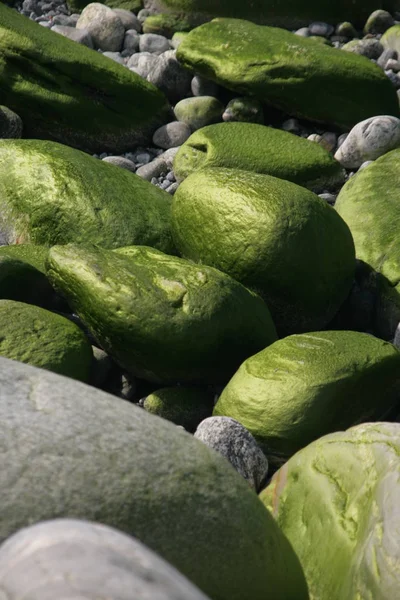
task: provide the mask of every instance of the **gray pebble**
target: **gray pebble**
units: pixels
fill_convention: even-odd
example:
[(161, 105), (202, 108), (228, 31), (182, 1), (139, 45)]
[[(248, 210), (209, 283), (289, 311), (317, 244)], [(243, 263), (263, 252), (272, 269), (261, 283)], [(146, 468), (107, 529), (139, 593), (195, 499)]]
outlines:
[(95, 387), (100, 388), (105, 382), (107, 378), (110, 373), (113, 366), (113, 362), (109, 356), (105, 351), (101, 349), (96, 346), (92, 346), (93, 356), (92, 366), (90, 378), (90, 384)]
[(161, 90), (167, 97), (170, 102), (174, 104), (190, 93), (190, 87), (192, 76), (191, 72), (182, 66), (177, 59), (175, 50), (169, 50), (158, 56), (156, 64), (154, 63), (147, 76), (147, 80)]
[(398, 55), (396, 51), (392, 49), (385, 49), (378, 59), (377, 62), (378, 66), (379, 66), (384, 69), (386, 69), (386, 65), (390, 58), (391, 59), (397, 59)]
[(324, 200), (331, 205), (334, 205), (336, 201), (337, 196), (331, 193), (327, 192), (325, 193), (318, 194), (319, 197)]
[(166, 37), (156, 34), (151, 33), (147, 33), (140, 36), (139, 44), (139, 48), (140, 52), (147, 52), (159, 55), (168, 50), (170, 50), (170, 45), (169, 41)]
[(232, 465), (248, 482), (253, 489), (258, 493), (266, 480), (268, 472), (268, 463), (267, 459), (257, 444), (254, 438), (246, 428), (238, 422), (230, 417), (218, 416), (214, 417), (210, 417), (201, 422), (193, 436), (198, 439), (224, 456)]
[(135, 172), (136, 168), (135, 163), (130, 160), (121, 156), (108, 156), (102, 159), (102, 160), (109, 163), (132, 172)]
[(397, 91), (400, 87), (400, 79), (398, 75), (391, 70), (385, 70), (385, 73)]
[(142, 166), (137, 169), (136, 174), (146, 180), (150, 181), (154, 178), (156, 178), (162, 174), (160, 173), (165, 173), (169, 170), (165, 160), (161, 157), (157, 157), (157, 158), (147, 164)]
[(76, 29), (75, 27), (69, 26), (55, 25), (50, 29), (55, 32), (76, 42), (86, 46), (92, 49), (94, 48), (93, 42), (90, 34), (87, 29)]
[(400, 70), (400, 61), (391, 58), (387, 60), (385, 67), (385, 71), (387, 70), (391, 70), (396, 73), (398, 73)]
[(227, 122), (229, 121), (250, 122), (255, 123), (264, 124), (264, 114), (262, 104), (257, 99), (250, 97), (238, 97), (229, 101), (222, 116), (223, 121)]
[(103, 53), (103, 56), (105, 56), (118, 63), (124, 65), (124, 60), (120, 53), (118, 52), (109, 52), (107, 51)]
[(327, 23), (323, 22), (313, 22), (308, 26), (309, 34), (314, 36), (329, 37), (334, 31), (334, 27), (331, 25)]
[(18, 115), (7, 107), (0, 105), (0, 139), (17, 139), (21, 138), (23, 129), (23, 124), (22, 120), (19, 115)]
[(342, 50), (350, 52), (364, 56), (370, 59), (378, 60), (384, 50), (383, 45), (377, 39), (371, 38), (363, 39), (359, 41), (358, 39), (356, 43), (350, 42), (342, 47)]
[(131, 54), (138, 51), (139, 47), (139, 43), (140, 37), (139, 33), (136, 30), (132, 29), (126, 31), (125, 34), (123, 44), (123, 52), (128, 52)]
[(91, 3), (84, 8), (77, 23), (76, 28), (88, 30), (92, 38), (95, 47), (105, 51), (117, 52), (121, 50), (125, 34), (125, 29), (121, 21), (109, 7), (99, 3)]
[(191, 81), (191, 91), (194, 96), (212, 96), (218, 98), (219, 92), (219, 86), (214, 82), (203, 77), (199, 75), (195, 75)]
[(175, 193), (179, 186), (178, 182), (174, 182), (168, 187), (167, 187), (165, 191), (170, 194), (172, 195)]
[(164, 149), (181, 146), (189, 137), (191, 133), (190, 127), (186, 124), (178, 121), (174, 121), (162, 126), (156, 130), (153, 136), (153, 141), (154, 145)]
[(363, 162), (360, 167), (359, 166), (358, 172), (367, 167), (371, 164), (373, 164), (374, 161), (370, 160)]
[(308, 37), (310, 36), (310, 32), (308, 27), (303, 27), (301, 28), (300, 28), (294, 32), (297, 35), (303, 37)]
[(114, 13), (121, 21), (126, 31), (131, 29), (135, 30), (140, 33), (142, 26), (140, 21), (136, 15), (130, 11), (124, 9), (116, 8), (117, 9), (112, 9)]
[(127, 68), (134, 68), (136, 72), (142, 76), (142, 77), (146, 79), (150, 72), (157, 62), (159, 58), (158, 55), (145, 52), (141, 52), (132, 55), (127, 62)]
[(141, 24), (143, 24), (147, 17), (153, 14), (151, 10), (144, 8), (145, 9), (141, 9), (137, 14), (137, 17)]

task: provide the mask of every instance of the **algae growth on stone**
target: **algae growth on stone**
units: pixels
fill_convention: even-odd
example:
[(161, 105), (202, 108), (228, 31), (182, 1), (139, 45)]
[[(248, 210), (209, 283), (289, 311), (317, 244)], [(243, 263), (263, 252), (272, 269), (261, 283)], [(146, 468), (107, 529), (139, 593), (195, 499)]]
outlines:
[(92, 243), (111, 248), (133, 244), (144, 244), (156, 247), (165, 252), (174, 252), (170, 229), (171, 215), (170, 211), (171, 199), (170, 195), (134, 174), (118, 167), (99, 160), (80, 151), (55, 142), (36, 140), (0, 140), (0, 233), (7, 244), (33, 243), (48, 246), (70, 242)]
[(273, 176), (293, 182), (308, 188), (321, 190), (335, 186), (344, 181), (344, 171), (332, 155), (318, 144), (281, 130), (253, 123), (230, 122), (207, 126), (193, 133), (180, 148), (174, 160), (174, 174), (179, 182), (192, 173), (202, 168), (219, 167), (244, 170)]
[(48, 263), (48, 276), (54, 286), (66, 299), (104, 349), (127, 371), (139, 377), (158, 383), (225, 383), (244, 359), (276, 340), (275, 328), (267, 306), (261, 298), (230, 277), (210, 267), (196, 265), (186, 260), (166, 255), (154, 249), (137, 246), (110, 251), (98, 248), (67, 245), (50, 248)]
[(167, 100), (157, 88), (123, 66), (86, 47), (41, 26), (0, 3), (0, 84), (2, 92), (1, 102), (14, 111), (23, 119), (24, 137), (58, 141), (89, 152), (122, 152), (129, 149), (134, 145), (150, 141), (153, 130), (167, 120), (169, 108)]
[(399, 105), (395, 88), (382, 69), (366, 58), (320, 44), (280, 28), (261, 26), (240, 19), (215, 19), (189, 32), (177, 49), (177, 58), (186, 67), (232, 90), (245, 95), (250, 95), (291, 115), (348, 129), (366, 118), (381, 114), (399, 116)]
[(274, 343), (264, 350), (246, 360), (224, 389), (214, 409), (214, 414), (232, 417), (242, 423), (254, 436), (263, 447), (267, 455), (283, 460), (321, 436), (331, 432), (341, 430), (363, 421), (383, 419), (400, 403), (400, 353), (393, 345), (367, 334), (351, 331), (323, 331), (289, 336)]
[(224, 168), (209, 168), (193, 173), (179, 187), (173, 199), (172, 222), (174, 240), (181, 254), (188, 259), (216, 267), (261, 294), (268, 304), (279, 335), (322, 329), (334, 315), (350, 290), (355, 266), (354, 245), (348, 226), (329, 205), (310, 191), (291, 182), (266, 175)]

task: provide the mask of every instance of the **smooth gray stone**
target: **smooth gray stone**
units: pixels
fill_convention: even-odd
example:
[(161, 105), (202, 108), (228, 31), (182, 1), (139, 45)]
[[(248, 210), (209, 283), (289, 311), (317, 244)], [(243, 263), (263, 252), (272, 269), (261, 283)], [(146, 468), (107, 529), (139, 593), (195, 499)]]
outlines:
[(95, 47), (103, 51), (120, 52), (125, 34), (125, 29), (119, 17), (108, 7), (102, 4), (94, 2), (89, 4), (84, 8), (76, 25), (76, 29), (84, 29), (88, 30), (92, 38)]
[(97, 523), (73, 519), (57, 519), (39, 523), (23, 529), (8, 539), (0, 548), (0, 582), (1, 598), (39, 600), (106, 598), (113, 600), (131, 600), (135, 598), (145, 600), (207, 600), (206, 596), (174, 568), (138, 540), (113, 528)]
[(87, 29), (77, 29), (71, 26), (55, 25), (50, 29), (53, 31), (76, 42), (86, 46), (92, 49), (94, 48), (93, 42), (90, 34)]
[(159, 56), (157, 61), (151, 66), (147, 76), (147, 80), (159, 88), (167, 97), (169, 101), (173, 104), (189, 94), (192, 76), (191, 72), (182, 66), (177, 60), (175, 50), (169, 50), (164, 52)]
[(126, 31), (132, 29), (140, 32), (142, 28), (141, 23), (136, 15), (130, 11), (124, 9), (116, 8), (112, 11), (118, 16), (121, 21)]
[(154, 145), (164, 149), (168, 149), (180, 146), (190, 137), (191, 133), (190, 127), (186, 124), (178, 121), (174, 121), (157, 129), (153, 136), (153, 141)]
[(135, 164), (130, 160), (121, 156), (108, 156), (102, 159), (102, 160), (109, 163), (132, 172), (135, 172), (136, 168)]
[(157, 34), (147, 33), (140, 36), (139, 48), (141, 52), (148, 52), (159, 55), (168, 50), (170, 50), (170, 44), (168, 39), (164, 36)]

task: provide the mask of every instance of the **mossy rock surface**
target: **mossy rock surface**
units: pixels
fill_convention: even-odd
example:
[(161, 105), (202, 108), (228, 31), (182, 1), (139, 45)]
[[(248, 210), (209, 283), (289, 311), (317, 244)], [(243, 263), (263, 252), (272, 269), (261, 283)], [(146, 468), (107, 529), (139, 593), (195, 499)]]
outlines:
[(0, 140), (0, 229), (2, 237), (10, 244), (28, 243), (48, 246), (70, 242), (95, 243), (105, 247), (116, 247), (131, 244), (146, 244), (167, 252), (174, 252), (170, 230), (171, 200), (168, 194), (132, 173), (92, 157), (78, 150), (54, 142), (37, 140)]
[(245, 358), (276, 340), (276, 333), (268, 308), (262, 300), (230, 277), (210, 267), (196, 265), (185, 260), (167, 255), (150, 248), (136, 246), (113, 251), (69, 245), (50, 248), (47, 273), (55, 288), (61, 292), (104, 349), (127, 371), (139, 377), (161, 383), (190, 382), (202, 384), (226, 382)]
[[(134, 536), (174, 566), (214, 600), (308, 600), (304, 578), (295, 554), (271, 516), (248, 485), (221, 456), (175, 426), (123, 401), (86, 385), (37, 369), (0, 358), (0, 435), (2, 452), (8, 468), (0, 470), (0, 542), (26, 525), (54, 518), (70, 517), (103, 523)], [(213, 559), (214, 568), (210, 568), (210, 555)]]
[(167, 120), (169, 108), (166, 98), (157, 88), (123, 66), (86, 47), (41, 26), (0, 3), (0, 83), (2, 91), (2, 103), (17, 113), (22, 118), (25, 138), (50, 139), (90, 152), (123, 152), (138, 144), (149, 142), (156, 127)]
[(249, 3), (238, 0), (156, 0), (156, 5), (163, 9), (168, 8), (175, 11), (183, 11), (189, 14), (202, 15), (209, 18), (214, 17), (228, 17), (246, 19), (259, 23), (290, 28), (300, 27), (314, 21), (323, 21), (334, 24), (344, 20), (350, 20), (356, 24), (363, 25), (370, 14), (375, 10), (382, 7), (382, 2), (378, 0), (355, 0), (350, 3), (345, 0), (334, 2), (330, 0), (322, 0), (318, 2), (306, 0), (253, 0)]
[(382, 36), (380, 40), (381, 44), (383, 45), (384, 49), (389, 49), (394, 50), (400, 54), (400, 25), (395, 25), (386, 30), (386, 32)]
[(54, 299), (54, 291), (45, 274), (45, 268), (44, 264), (49, 249), (41, 246), (27, 245), (0, 246), (0, 298), (14, 300), (42, 306), (46, 308), (50, 305)]
[(143, 407), (147, 412), (159, 416), (185, 428), (188, 431), (193, 433), (201, 421), (211, 416), (214, 404), (214, 395), (211, 391), (204, 388), (199, 388), (184, 386), (163, 388), (155, 391), (146, 397), (143, 402)]
[(240, 19), (216, 19), (191, 31), (177, 48), (177, 58), (185, 66), (227, 88), (245, 95), (251, 95), (291, 115), (347, 129), (366, 118), (382, 114), (399, 116), (399, 102), (393, 85), (382, 70), (365, 57), (340, 51), (276, 27), (264, 27)]
[(143, 33), (153, 33), (165, 36), (165, 37), (172, 38), (175, 33), (182, 32), (189, 32), (193, 27), (193, 22), (183, 14), (162, 13), (160, 14), (149, 15), (145, 20), (142, 27)]
[(246, 170), (269, 175), (290, 181), (311, 189), (324, 189), (336, 186), (344, 181), (344, 171), (337, 161), (320, 145), (287, 132), (262, 125), (252, 123), (232, 122), (211, 125), (194, 132), (180, 148), (174, 160), (174, 173), (178, 180), (182, 180), (192, 173), (202, 168), (217, 167)]
[(398, 559), (398, 544), (400, 488), (399, 484), (400, 424), (383, 422), (359, 425), (344, 432), (334, 433), (314, 442), (291, 458), (275, 475), (269, 485), (260, 497), (277, 521), (282, 530), (289, 539), (303, 566), (311, 597), (320, 600), (347, 600), (362, 599), (387, 600), (399, 597), (400, 583), (400, 571)]
[(84, 382), (89, 380), (92, 357), (91, 345), (80, 328), (72, 322), (64, 317), (35, 306), (11, 300), (0, 300), (0, 356), (52, 371)]
[(290, 336), (276, 342), (261, 352), (246, 360), (224, 389), (214, 409), (213, 414), (231, 417), (242, 423), (253, 435), (262, 446), (268, 456), (286, 458), (321, 436), (334, 431), (345, 429), (359, 422), (381, 419), (400, 402), (400, 352), (391, 344), (364, 333), (349, 331), (324, 331)]
[(172, 211), (173, 238), (182, 255), (193, 261), (213, 266), (230, 275), (247, 286), (258, 291), (268, 304), (279, 335), (322, 329), (331, 319), (350, 290), (355, 266), (354, 246), (349, 229), (344, 222), (330, 206), (310, 191), (293, 183), (269, 176), (238, 170), (215, 168), (201, 170), (189, 176), (179, 187), (174, 197)]

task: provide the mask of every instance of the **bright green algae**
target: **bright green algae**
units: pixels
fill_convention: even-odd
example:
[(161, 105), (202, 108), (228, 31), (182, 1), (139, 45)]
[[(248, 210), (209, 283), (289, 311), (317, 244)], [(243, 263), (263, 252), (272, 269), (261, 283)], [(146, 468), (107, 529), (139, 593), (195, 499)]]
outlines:
[(180, 185), (173, 199), (172, 214), (172, 227), (175, 243), (182, 255), (188, 259), (215, 267), (260, 293), (267, 303), (280, 336), (299, 332), (323, 329), (334, 315), (350, 290), (355, 268), (354, 244), (347, 225), (329, 205), (307, 189), (282, 179), (236, 169), (210, 168), (193, 173)]
[(29, 243), (48, 246), (70, 242), (93, 243), (112, 248), (134, 244), (144, 244), (156, 247), (165, 252), (174, 252), (170, 229), (170, 214), (171, 198), (168, 194), (132, 173), (92, 157), (78, 150), (54, 142), (37, 140), (0, 140), (0, 230), (9, 243)]
[(274, 343), (264, 350), (246, 360), (224, 389), (214, 409), (214, 414), (232, 417), (244, 425), (263, 447), (268, 456), (288, 457), (314, 440), (330, 432), (345, 429), (359, 422), (380, 419), (400, 401), (400, 352), (391, 344), (364, 333), (349, 331), (323, 331), (289, 336)]
[(399, 486), (400, 424), (384, 423), (362, 425), (321, 438), (296, 454), (276, 473), (269, 485), (260, 497), (290, 541), (302, 564), (310, 591), (310, 600), (351, 600), (360, 599), (387, 600), (399, 597), (400, 573), (398, 557), (398, 540), (400, 491)]
[(82, 331), (76, 324), (61, 316), (35, 306), (10, 300), (0, 300), (0, 327), (1, 331), (0, 344), (0, 356), (49, 370), (59, 374), (83, 381), (88, 381), (90, 373), (92, 358), (92, 350), (89, 342)]
[(209, 383), (225, 383), (244, 359), (276, 340), (276, 332), (266, 304), (260, 298), (226, 275), (206, 266), (199, 266), (179, 258), (169, 256), (150, 248), (136, 246), (113, 251), (70, 245), (50, 248), (47, 267), (49, 280), (59, 290), (105, 350), (127, 371), (148, 380), (166, 384), (178, 382)]
[(399, 103), (395, 89), (383, 71), (367, 58), (338, 50), (278, 28), (259, 26), (244, 20), (232, 19), (216, 19), (191, 31), (177, 48), (177, 57), (184, 66), (232, 90), (245, 95), (251, 95), (292, 115), (348, 129), (366, 118), (381, 114), (399, 116)]
[(148, 142), (155, 128), (166, 120), (169, 108), (166, 98), (157, 88), (123, 66), (82, 45), (43, 27), (12, 10), (0, 3), (0, 84), (2, 92), (2, 103), (17, 113), (22, 119), (24, 127), (24, 137), (55, 140), (89, 152), (122, 152), (131, 148), (134, 144)]
[(231, 122), (207, 126), (193, 133), (178, 151), (174, 161), (174, 173), (178, 180), (182, 180), (192, 173), (202, 168), (217, 167), (240, 169), (273, 176), (290, 181), (311, 189), (323, 189), (335, 186), (344, 181), (344, 171), (332, 155), (318, 144), (284, 131), (252, 123)]
[(346, 0), (339, 0), (335, 2), (328, 0), (255, 0), (249, 2), (243, 2), (243, 0), (157, 0), (157, 4), (164, 8), (188, 14), (202, 14), (208, 17), (230, 17), (247, 19), (257, 22), (291, 28), (307, 25), (311, 22), (320, 20), (330, 23), (336, 23), (340, 21), (347, 20), (363, 25), (365, 21), (372, 11), (382, 7), (382, 3), (378, 0), (354, 0), (350, 2)]

